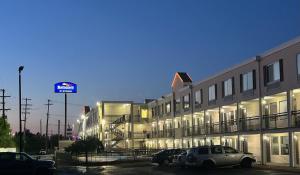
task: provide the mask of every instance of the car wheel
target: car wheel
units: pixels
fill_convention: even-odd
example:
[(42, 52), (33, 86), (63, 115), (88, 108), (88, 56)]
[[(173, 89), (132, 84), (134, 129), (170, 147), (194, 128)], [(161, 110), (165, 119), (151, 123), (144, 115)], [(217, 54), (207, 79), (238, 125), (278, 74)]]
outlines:
[(253, 166), (252, 160), (248, 158), (246, 158), (242, 160), (241, 165), (242, 168), (252, 168)]
[(214, 162), (210, 161), (212, 160), (206, 160), (208, 161), (204, 161), (202, 165), (205, 169), (211, 169), (215, 168), (215, 166)]

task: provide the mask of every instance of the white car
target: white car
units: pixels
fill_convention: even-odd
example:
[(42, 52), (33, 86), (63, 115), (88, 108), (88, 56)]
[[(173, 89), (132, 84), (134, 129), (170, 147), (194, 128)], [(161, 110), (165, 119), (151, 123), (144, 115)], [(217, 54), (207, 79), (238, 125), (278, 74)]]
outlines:
[(224, 166), (230, 166), (241, 165), (241, 167), (247, 168), (251, 168), (256, 161), (256, 158), (250, 153), (244, 153), (240, 152), (235, 149), (230, 147), (217, 145), (218, 146), (205, 146), (194, 148), (189, 149), (187, 153), (186, 160), (186, 165), (189, 166), (199, 166), (204, 167), (210, 169), (215, 167)]

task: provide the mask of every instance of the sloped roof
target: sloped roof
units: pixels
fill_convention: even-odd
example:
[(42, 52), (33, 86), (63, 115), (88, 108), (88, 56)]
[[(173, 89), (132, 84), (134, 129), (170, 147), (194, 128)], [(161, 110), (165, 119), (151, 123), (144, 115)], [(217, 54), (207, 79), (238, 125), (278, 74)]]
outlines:
[(183, 83), (192, 83), (192, 80), (188, 74), (184, 72), (176, 72), (172, 82), (172, 87), (173, 87), (176, 80), (177, 79), (178, 79)]
[(192, 82), (192, 80), (189, 75), (185, 72), (177, 72), (177, 73), (180, 77), (183, 82)]

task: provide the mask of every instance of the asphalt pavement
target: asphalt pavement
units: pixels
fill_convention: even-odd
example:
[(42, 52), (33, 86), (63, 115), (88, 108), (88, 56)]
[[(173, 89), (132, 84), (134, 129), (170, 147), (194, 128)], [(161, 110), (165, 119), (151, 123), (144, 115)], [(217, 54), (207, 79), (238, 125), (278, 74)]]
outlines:
[(141, 162), (137, 163), (129, 163), (116, 165), (98, 166), (94, 167), (74, 166), (59, 167), (56, 174), (59, 175), (197, 175), (201, 174), (206, 175), (242, 175), (284, 175), (295, 175), (300, 173), (298, 172), (291, 172), (287, 171), (266, 169), (256, 168), (249, 169), (235, 168), (227, 167), (229, 168), (220, 168), (212, 170), (206, 170), (199, 168), (195, 168), (183, 169), (176, 167), (161, 167), (145, 162)]

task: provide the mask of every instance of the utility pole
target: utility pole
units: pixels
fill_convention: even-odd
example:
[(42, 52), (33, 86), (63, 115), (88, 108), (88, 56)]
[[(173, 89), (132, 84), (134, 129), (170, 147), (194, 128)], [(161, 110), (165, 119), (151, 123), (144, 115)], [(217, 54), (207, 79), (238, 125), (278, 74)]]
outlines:
[(6, 108), (5, 107), (6, 102), (5, 104), (5, 98), (6, 98), (11, 96), (6, 96), (5, 93), (5, 89), (0, 89), (0, 90), (2, 93), (2, 95), (0, 96), (2, 99), (2, 104), (1, 102), (2, 106), (2, 110), (1, 108), (2, 112), (2, 118), (6, 119), (7, 117), (5, 113), (6, 111), (11, 110)]
[(29, 106), (33, 106), (32, 105), (27, 103), (32, 99), (26, 98), (22, 100), (26, 101), (25, 102), (25, 103), (21, 105), (24, 106), (23, 110), (25, 111), (21, 113), (24, 114), (24, 119), (21, 121), (24, 121), (24, 125), (23, 128), (24, 126), (23, 132), (24, 130), (24, 149), (25, 151), (26, 139), (26, 130), (27, 130), (26, 126), (27, 120), (27, 113), (29, 116), (30, 112), (27, 112), (31, 109), (27, 107)]
[(22, 112), (24, 115), (24, 121), (23, 119), (24, 123), (24, 134), (25, 134), (27, 127), (26, 129), (27, 117), (27, 113), (29, 115), (30, 114), (29, 110), (32, 109), (28, 107), (33, 105), (28, 103), (28, 102), (32, 100), (28, 98), (26, 98), (22, 99), (26, 102), (23, 104), (24, 108), (23, 107), (24, 112)]
[(46, 127), (46, 146), (45, 144), (46, 150), (45, 148), (46, 152), (47, 154), (48, 146), (48, 122), (50, 113), (49, 115), (49, 109), (51, 105), (54, 105), (50, 103), (51, 101), (52, 100), (48, 99), (47, 104), (44, 105), (47, 105), (47, 112), (46, 116), (47, 114)]
[(58, 120), (58, 136), (60, 136), (60, 120)]
[(42, 119), (40, 119), (40, 135), (42, 136), (43, 135), (42, 132)]

